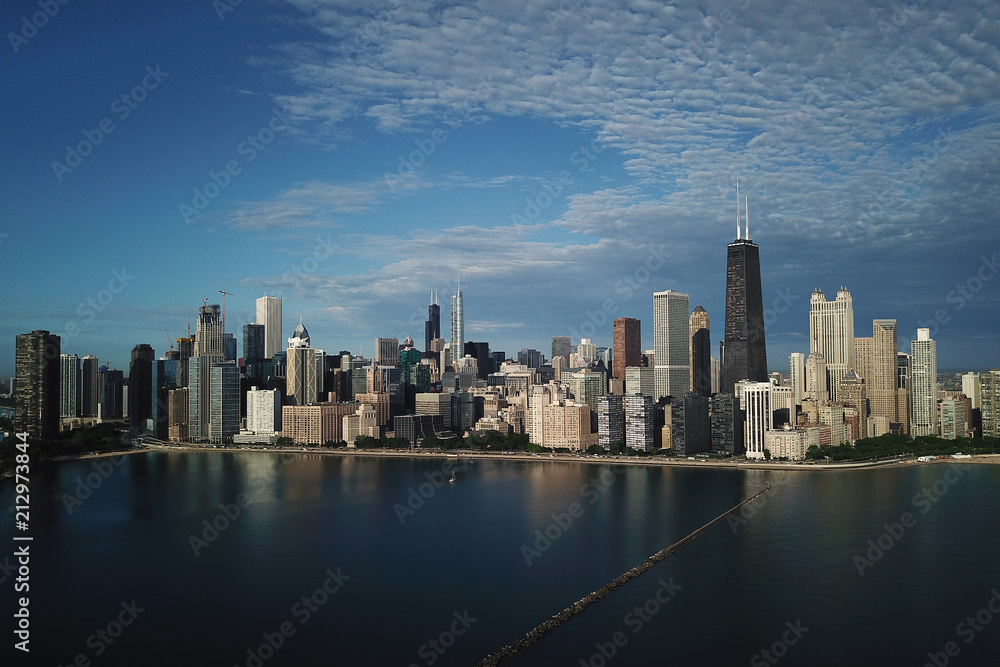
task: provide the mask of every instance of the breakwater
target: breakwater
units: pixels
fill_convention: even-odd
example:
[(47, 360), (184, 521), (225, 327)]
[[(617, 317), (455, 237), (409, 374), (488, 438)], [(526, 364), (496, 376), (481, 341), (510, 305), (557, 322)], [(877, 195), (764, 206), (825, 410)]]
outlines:
[(505, 659), (526, 648), (543, 637), (547, 633), (565, 623), (588, 607), (639, 576), (730, 515), (770, 490), (770, 485), (749, 497), (668, 547), (654, 554), (638, 565), (632, 568), (605, 585), (569, 606), (534, 628), (523, 636), (498, 650), (477, 663), (477, 667), (493, 667), (500, 664)]

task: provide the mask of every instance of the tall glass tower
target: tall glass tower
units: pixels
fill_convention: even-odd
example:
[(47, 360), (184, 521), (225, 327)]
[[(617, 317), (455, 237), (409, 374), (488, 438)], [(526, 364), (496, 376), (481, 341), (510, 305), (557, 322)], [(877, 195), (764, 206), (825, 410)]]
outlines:
[(459, 276), (456, 294), (451, 297), (451, 334), (450, 359), (453, 364), (463, 357), (464, 350), (464, 316), (463, 295), (460, 284), (460, 278)]
[(740, 238), (741, 224), (737, 185), (737, 239), (728, 244), (726, 302), (722, 371), (722, 376), (719, 389), (720, 393), (732, 394), (736, 383), (742, 380), (768, 382), (759, 252), (759, 247), (749, 239), (748, 211), (744, 237)]
[(424, 352), (430, 352), (432, 347), (432, 341), (440, 337), (440, 308), (436, 293), (432, 292), (431, 299), (428, 309), (428, 319), (425, 323), (425, 341)]

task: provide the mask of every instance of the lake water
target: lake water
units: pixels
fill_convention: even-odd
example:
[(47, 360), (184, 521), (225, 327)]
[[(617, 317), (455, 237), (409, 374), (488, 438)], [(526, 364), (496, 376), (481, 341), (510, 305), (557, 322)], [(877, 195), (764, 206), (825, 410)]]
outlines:
[[(50, 464), (31, 471), (31, 661), (12, 650), (13, 574), (0, 568), (5, 647), (20, 664), (70, 665), (81, 655), (93, 665), (470, 665), (770, 483), (773, 490), (739, 517), (723, 522), (509, 661), (510, 665), (922, 665), (926, 664), (991, 665), (1000, 663), (1000, 620), (988, 609), (995, 590), (1000, 590), (1000, 466), (938, 464), (879, 470), (773, 472), (601, 465), (557, 462), (463, 461), (450, 484), (454, 459), (228, 453), (152, 453)], [(12, 546), (14, 489), (9, 481), (0, 485), (0, 540)], [(7, 545), (0, 553), (0, 566), (16, 565)]]

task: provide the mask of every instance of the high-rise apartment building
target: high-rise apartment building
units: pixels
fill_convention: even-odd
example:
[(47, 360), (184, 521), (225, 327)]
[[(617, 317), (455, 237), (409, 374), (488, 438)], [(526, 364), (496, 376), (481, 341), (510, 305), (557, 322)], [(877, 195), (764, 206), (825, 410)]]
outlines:
[(937, 381), (936, 342), (930, 338), (930, 330), (926, 328), (917, 328), (917, 339), (911, 342), (912, 366), (912, 382), (911, 401), (912, 406), (911, 425), (911, 432), (914, 437), (936, 435), (937, 417), (936, 397)]
[(60, 354), (60, 390), (59, 401), (61, 418), (76, 418), (80, 413), (81, 373), (80, 358), (76, 355)]
[(764, 458), (765, 440), (765, 433), (773, 429), (773, 421), (771, 387), (771, 382), (742, 381), (737, 386), (740, 396), (740, 408), (745, 413), (744, 432), (744, 442), (746, 458)]
[(597, 402), (598, 428), (598, 444), (606, 450), (610, 450), (611, 446), (617, 443), (622, 448), (625, 438), (625, 422), (623, 400), (623, 395), (606, 395), (600, 397)]
[[(801, 406), (805, 390), (805, 355), (802, 353), (794, 352), (789, 355), (789, 379), (792, 390), (794, 405)], [(794, 425), (794, 415), (790, 415), (793, 423)]]
[(449, 362), (453, 364), (464, 356), (465, 327), (464, 326), (464, 310), (463, 293), (461, 289), (459, 277), (456, 293), (451, 298), (451, 331), (450, 354)]
[(690, 383), (689, 351), (689, 298), (687, 294), (668, 290), (653, 293), (654, 337), (654, 375), (656, 398), (667, 396), (682, 396), (687, 393)]
[(737, 191), (737, 239), (728, 245), (727, 258), (726, 309), (722, 351), (720, 393), (732, 393), (737, 382), (747, 379), (764, 383), (768, 379), (759, 252), (759, 247), (750, 240), (749, 232), (748, 211), (744, 238), (740, 238), (741, 231), (738, 188)]
[(840, 380), (851, 369), (858, 370), (858, 374), (864, 377), (855, 365), (855, 344), (853, 306), (850, 292), (841, 286), (834, 301), (827, 301), (823, 292), (818, 289), (812, 294), (810, 302), (810, 353), (821, 353), (826, 365), (829, 400), (834, 401), (838, 400), (838, 391)]
[(623, 317), (613, 320), (613, 377), (620, 379), (625, 379), (627, 367), (641, 365), (641, 327), (639, 319)]
[(240, 418), (239, 371), (234, 362), (223, 362), (214, 364), (211, 368), (209, 438), (214, 443), (231, 442), (234, 435), (239, 432)]
[(980, 405), (983, 437), (1000, 437), (1000, 369), (995, 368), (986, 373), (981, 374), (979, 379), (980, 385)]
[(21, 432), (27, 432), (31, 437), (52, 438), (58, 433), (60, 409), (60, 367), (61, 345), (60, 337), (45, 330), (37, 330), (16, 336), (16, 369), (15, 428)]
[(624, 441), (623, 446), (637, 451), (652, 452), (655, 441), (655, 403), (651, 397), (637, 394), (629, 394), (622, 397), (622, 403), (624, 414)]
[(123, 397), (124, 376), (123, 371), (110, 369), (101, 366), (99, 373), (100, 398), (98, 408), (98, 416), (101, 421), (122, 419), (124, 414)]
[(256, 324), (263, 324), (265, 328), (264, 339), (264, 357), (269, 359), (283, 349), (282, 326), (282, 300), (277, 297), (264, 295), (256, 300)]
[(81, 361), (81, 416), (86, 417), (97, 417), (100, 399), (99, 386), (99, 361), (97, 357), (88, 354)]
[(291, 405), (305, 405), (318, 402), (322, 375), (322, 368), (320, 358), (322, 351), (310, 346), (310, 336), (301, 321), (294, 332), (292, 337), (288, 339), (288, 348), (286, 352), (286, 395)]

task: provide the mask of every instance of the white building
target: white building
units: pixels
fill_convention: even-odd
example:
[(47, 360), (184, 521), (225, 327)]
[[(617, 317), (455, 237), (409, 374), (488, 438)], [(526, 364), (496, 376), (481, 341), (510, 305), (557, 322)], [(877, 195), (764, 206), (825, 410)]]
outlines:
[(269, 359), (282, 350), (282, 300), (277, 297), (264, 295), (256, 300), (256, 324), (264, 324), (264, 356)]
[(937, 387), (936, 342), (930, 338), (929, 328), (917, 328), (917, 340), (911, 341), (912, 365), (912, 384), (911, 401), (912, 405), (911, 432), (913, 436), (933, 436), (937, 434), (937, 412), (936, 397)]
[(796, 406), (800, 406), (804, 397), (805, 387), (805, 355), (801, 353), (796, 352), (789, 355), (789, 363), (790, 369), (789, 373), (790, 383), (793, 394), (793, 401)]
[(980, 377), (978, 373), (969, 372), (962, 376), (962, 384), (963, 394), (971, 400), (971, 405), (972, 409), (981, 409), (981, 386)]
[(746, 458), (764, 458), (765, 440), (766, 431), (773, 430), (772, 409), (772, 386), (770, 382), (757, 382), (745, 380), (736, 384), (740, 397), (741, 409), (745, 411), (744, 436), (744, 445)]
[(653, 293), (654, 341), (654, 370), (655, 392), (654, 400), (664, 396), (682, 396), (686, 394), (690, 385), (689, 348), (690, 313), (688, 294), (668, 290)]
[(810, 355), (817, 353), (821, 354), (825, 362), (829, 400), (836, 400), (840, 381), (847, 371), (855, 368), (855, 353), (853, 307), (851, 293), (845, 288), (841, 286), (834, 301), (827, 301), (823, 292), (818, 289), (812, 294), (810, 302)]
[(260, 389), (253, 387), (247, 393), (247, 407), (246, 430), (255, 434), (270, 435), (280, 432), (282, 428), (281, 423), (281, 392), (276, 389), (272, 390)]

